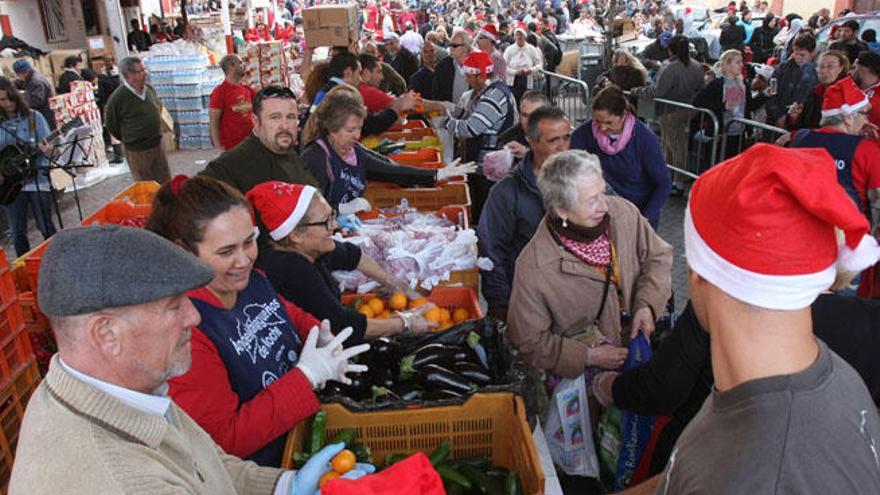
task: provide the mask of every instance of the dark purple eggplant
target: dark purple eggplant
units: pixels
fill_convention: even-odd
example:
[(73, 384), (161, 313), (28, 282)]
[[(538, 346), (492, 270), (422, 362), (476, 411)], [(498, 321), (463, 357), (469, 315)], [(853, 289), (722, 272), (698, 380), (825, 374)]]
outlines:
[(376, 381), (372, 384), (379, 386), (390, 389), (394, 387), (397, 383), (396, 374), (391, 370), (386, 368), (386, 369), (379, 371), (373, 376)]
[(440, 388), (436, 388), (427, 392), (423, 397), (424, 400), (437, 400), (460, 399), (466, 397), (458, 392), (446, 389)]
[(352, 372), (345, 375), (351, 380), (351, 384), (343, 386), (343, 395), (358, 401), (367, 399), (371, 397), (372, 389), (371, 391), (372, 381), (369, 372)]
[(346, 395), (346, 385), (339, 382), (333, 381), (326, 381), (325, 387), (322, 392), (322, 395), (327, 396), (342, 395)]
[(477, 386), (471, 381), (459, 374), (441, 366), (433, 364), (429, 364), (420, 368), (418, 372), (419, 381), (425, 389), (442, 388), (458, 392), (462, 394), (469, 394), (476, 390)]
[(453, 356), (454, 352), (447, 345), (438, 343), (432, 343), (424, 346), (403, 358), (400, 363), (400, 374), (402, 381), (417, 373), (420, 368), (429, 364), (437, 364), (454, 362)]
[(404, 401), (412, 401), (420, 399), (423, 395), (423, 391), (414, 384), (398, 384), (391, 390), (395, 393)]
[(451, 370), (474, 382), (479, 385), (487, 385), (491, 383), (492, 379), (488, 371), (480, 364), (466, 361), (454, 363), (450, 369)]
[(451, 364), (457, 362), (461, 362), (465, 361), (470, 362), (477, 362), (478, 360), (477, 356), (472, 349), (457, 345), (449, 345), (447, 347), (451, 353), (451, 360), (446, 363)]

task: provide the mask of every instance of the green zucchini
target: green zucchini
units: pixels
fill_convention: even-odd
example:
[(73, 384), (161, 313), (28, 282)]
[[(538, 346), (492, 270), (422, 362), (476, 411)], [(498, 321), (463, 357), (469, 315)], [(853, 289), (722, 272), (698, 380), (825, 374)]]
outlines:
[(324, 446), (325, 442), (327, 416), (324, 411), (320, 411), (315, 414), (312, 423), (312, 427), (309, 445), (309, 453), (314, 454), (321, 450)]
[(353, 428), (346, 428), (339, 431), (330, 444), (344, 443), (347, 448), (351, 448), (352, 445), (356, 436), (356, 430)]
[(444, 440), (429, 456), (429, 459), (431, 463), (435, 468), (441, 464), (445, 463), (452, 451), (452, 446), (450, 442)]
[(436, 469), (443, 481), (458, 485), (467, 490), (472, 489), (472, 484), (470, 480), (455, 469), (446, 464), (442, 464), (436, 468)]

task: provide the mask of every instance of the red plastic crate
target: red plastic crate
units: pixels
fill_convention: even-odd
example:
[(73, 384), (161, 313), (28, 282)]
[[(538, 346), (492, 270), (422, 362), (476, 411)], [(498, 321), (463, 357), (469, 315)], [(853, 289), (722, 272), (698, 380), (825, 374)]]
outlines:
[(125, 200), (137, 205), (151, 205), (153, 201), (154, 196), (161, 186), (157, 181), (139, 181), (128, 187), (114, 197), (112, 201)]
[(34, 359), (34, 355), (30, 340), (29, 334), (24, 324), (22, 324), (19, 331), (3, 340), (0, 346), (0, 371), (4, 380), (12, 377), (14, 373), (30, 361)]
[(396, 123), (387, 130), (390, 132), (399, 132), (403, 131), (407, 129), (423, 129), (428, 127), (424, 121), (416, 119), (408, 120), (404, 123)]
[(40, 381), (35, 362), (32, 359), (17, 370), (16, 374), (10, 379), (3, 380), (0, 385), (0, 492), (6, 493), (14, 459), (15, 449), (17, 443), (26, 405)]
[(438, 169), (444, 166), (440, 152), (435, 148), (425, 148), (420, 152), (400, 152), (387, 156), (390, 160), (396, 163), (409, 166), (421, 168)]

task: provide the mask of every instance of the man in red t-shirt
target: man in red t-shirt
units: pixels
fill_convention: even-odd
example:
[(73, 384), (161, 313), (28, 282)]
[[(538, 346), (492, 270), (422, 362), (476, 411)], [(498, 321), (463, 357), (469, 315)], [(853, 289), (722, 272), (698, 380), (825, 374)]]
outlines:
[(220, 60), (220, 67), (224, 70), (225, 80), (212, 91), (209, 108), (211, 140), (214, 147), (219, 147), (226, 151), (233, 148), (246, 138), (253, 131), (252, 112), (252, 103), (255, 93), (250, 87), (240, 84), (245, 74), (244, 65), (240, 57), (231, 53)]
[(384, 92), (379, 88), (384, 79), (382, 67), (377, 57), (365, 53), (358, 56), (361, 66), (361, 82), (358, 87), (368, 111), (372, 113), (381, 111), (391, 106), (394, 101), (394, 97)]

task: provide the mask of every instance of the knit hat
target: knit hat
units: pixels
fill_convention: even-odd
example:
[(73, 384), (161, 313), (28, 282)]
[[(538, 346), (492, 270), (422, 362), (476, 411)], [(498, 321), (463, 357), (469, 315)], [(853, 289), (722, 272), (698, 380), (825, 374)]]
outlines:
[(527, 27), (525, 23), (521, 21), (518, 21), (514, 32), (522, 32), (524, 36), (528, 36), (528, 31)]
[(251, 189), (246, 195), (247, 198), (258, 212), (263, 222), (270, 231), (270, 236), (273, 240), (278, 241), (288, 236), (303, 218), (308, 209), (312, 199), (317, 191), (313, 186), (288, 183), (279, 181), (268, 181), (260, 184)]
[[(688, 265), (703, 278), (736, 299), (759, 307), (781, 310), (792, 310), (806, 307), (834, 283), (837, 272), (858, 272), (874, 264), (880, 257), (880, 247), (870, 234), (868, 221), (837, 181), (837, 171), (831, 155), (825, 149), (790, 149), (759, 143), (701, 175), (693, 186), (684, 222), (685, 247)], [(844, 243), (838, 247), (837, 229), (842, 231)]]
[(481, 36), (485, 37), (489, 39), (494, 43), (497, 43), (499, 40), (499, 36), (497, 30), (495, 26), (491, 24), (486, 24), (478, 33), (478, 37)]
[(829, 86), (824, 93), (822, 110), (821, 114), (823, 118), (836, 115), (851, 115), (861, 108), (865, 107), (869, 102), (868, 98), (851, 77), (846, 77)]
[(488, 74), (493, 72), (493, 63), (489, 54), (481, 51), (474, 51), (467, 56), (463, 62), (463, 69), (466, 74), (479, 74), (486, 78)]
[(26, 60), (22, 58), (15, 61), (12, 67), (15, 74), (27, 73), (33, 70), (31, 63)]
[(207, 264), (174, 243), (152, 232), (143, 229), (110, 225), (67, 228), (52, 237), (43, 256), (38, 279), (38, 302), (42, 312), (50, 316), (68, 316), (92, 313), (104, 309), (142, 304), (181, 294), (209, 283), (214, 277), (214, 270)]

